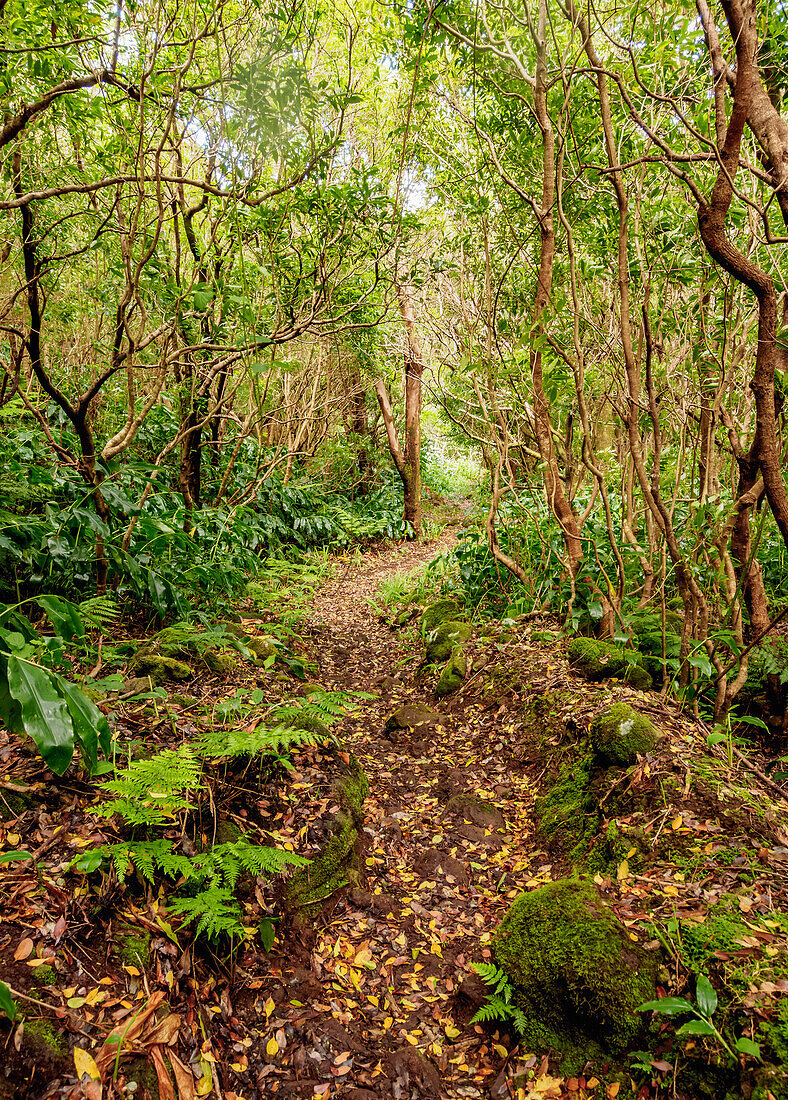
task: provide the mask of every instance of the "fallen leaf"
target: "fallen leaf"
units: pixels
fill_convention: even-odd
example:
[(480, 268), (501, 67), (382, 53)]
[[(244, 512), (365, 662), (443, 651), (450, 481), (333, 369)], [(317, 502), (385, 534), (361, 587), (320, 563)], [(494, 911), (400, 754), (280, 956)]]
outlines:
[(20, 941), (14, 953), (14, 959), (17, 961), (21, 961), (27, 959), (32, 953), (34, 946), (32, 938), (26, 937)]
[(172, 1082), (164, 1059), (163, 1046), (156, 1044), (151, 1047), (150, 1052), (153, 1061), (157, 1076), (158, 1089), (160, 1100), (176, 1100)]
[(194, 1076), (181, 1060), (176, 1055), (170, 1051), (168, 1055), (174, 1074), (179, 1095), (179, 1100), (196, 1100), (195, 1083)]
[(96, 1063), (91, 1054), (82, 1048), (75, 1045), (73, 1055), (77, 1075), (80, 1079), (86, 1075), (95, 1080), (100, 1079), (100, 1072)]

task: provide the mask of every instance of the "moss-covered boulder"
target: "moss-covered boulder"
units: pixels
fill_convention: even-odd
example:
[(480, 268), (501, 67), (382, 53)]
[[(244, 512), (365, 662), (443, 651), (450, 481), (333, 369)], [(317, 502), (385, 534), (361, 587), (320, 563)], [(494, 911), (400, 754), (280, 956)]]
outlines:
[(434, 691), (438, 697), (442, 697), (459, 689), (464, 682), (467, 674), (467, 659), (461, 650), (455, 650), (443, 670)]
[(610, 643), (591, 638), (574, 637), (569, 646), (569, 660), (576, 669), (590, 681), (600, 681), (611, 678), (615, 678), (623, 680), (639, 690), (649, 690), (653, 685), (652, 678), (643, 666), (642, 659), (638, 653), (625, 650)]
[(517, 898), (493, 938), (493, 958), (513, 983), (515, 1001), (525, 1015), (524, 1046), (537, 1053), (560, 1052), (563, 1072), (579, 1072), (587, 1061), (594, 1062), (622, 1051), (638, 1040), (644, 1029), (643, 1015), (637, 1012), (638, 1005), (656, 997), (657, 960), (636, 943), (590, 880), (561, 879)]
[(257, 663), (262, 663), (271, 657), (276, 657), (278, 651), (274, 641), (270, 638), (262, 636), (247, 636), (244, 641), (244, 645), (251, 651), (255, 658)]
[(288, 909), (312, 911), (319, 910), (320, 903), (344, 886), (359, 884), (361, 863), (360, 840), (363, 824), (363, 804), (369, 792), (368, 780), (359, 762), (354, 755), (350, 753), (348, 765), (338, 765), (339, 773), (331, 786), (341, 808), (333, 821), (332, 835), (320, 853), (309, 865), (299, 868), (289, 882), (284, 903)]
[(464, 645), (471, 636), (472, 628), (468, 623), (455, 620), (449, 620), (435, 627), (427, 636), (425, 658), (428, 663), (437, 663), (446, 661), (450, 658), (454, 650)]
[(182, 682), (192, 677), (193, 673), (191, 667), (183, 661), (151, 652), (138, 652), (128, 666), (128, 671), (136, 674), (127, 681), (136, 685), (148, 678), (157, 685), (169, 680)]
[(455, 599), (445, 598), (437, 601), (425, 608), (420, 617), (420, 627), (423, 635), (427, 635), (444, 622), (461, 620), (462, 614), (458, 603)]
[(541, 831), (546, 838), (556, 841), (567, 853), (574, 865), (582, 862), (599, 830), (601, 815), (597, 800), (591, 790), (593, 771), (593, 757), (588, 753), (575, 759), (567, 761), (561, 766), (556, 779), (549, 791), (535, 801), (535, 814)]
[(603, 765), (625, 767), (634, 763), (639, 755), (645, 755), (655, 748), (660, 738), (660, 734), (649, 720), (635, 711), (627, 704), (622, 702), (614, 704), (598, 713), (592, 723), (590, 730), (590, 738), (596, 757)]

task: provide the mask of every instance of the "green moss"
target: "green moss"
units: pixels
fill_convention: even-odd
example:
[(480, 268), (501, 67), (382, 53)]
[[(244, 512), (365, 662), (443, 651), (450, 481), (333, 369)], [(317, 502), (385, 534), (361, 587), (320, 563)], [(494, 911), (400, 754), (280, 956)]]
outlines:
[(626, 766), (634, 763), (639, 755), (644, 755), (654, 749), (659, 739), (658, 732), (649, 720), (624, 703), (616, 703), (597, 714), (590, 728), (590, 739), (597, 758), (603, 765)]
[(17, 792), (2, 790), (0, 793), (0, 821), (11, 820), (19, 816), (34, 805), (34, 800), (31, 795), (23, 792)]
[(569, 853), (574, 863), (584, 858), (599, 828), (601, 814), (596, 801), (590, 791), (593, 768), (593, 761), (590, 754), (563, 765), (554, 784), (547, 794), (536, 800), (535, 811), (539, 827), (545, 836), (556, 839)]
[(459, 619), (461, 613), (459, 605), (455, 599), (441, 599), (428, 606), (422, 613), (420, 619), (420, 627), (423, 635), (427, 635), (444, 622)]
[(146, 1058), (139, 1058), (123, 1069), (127, 1081), (136, 1083), (139, 1087), (134, 1096), (140, 1100), (144, 1100), (146, 1093), (150, 1096), (150, 1100), (160, 1100), (160, 1092), (157, 1073), (153, 1063)]
[(329, 727), (316, 716), (308, 713), (294, 715), (291, 708), (278, 708), (269, 714), (269, 721), (273, 724), (282, 724), (289, 728), (311, 732), (327, 737), (330, 733)]
[(220, 675), (229, 675), (236, 667), (236, 659), (228, 653), (206, 648), (202, 655), (203, 660), (211, 672)]
[(24, 1046), (38, 1057), (53, 1061), (69, 1057), (69, 1045), (63, 1034), (55, 1029), (51, 1021), (44, 1019), (26, 1020), (24, 1027)]
[(150, 963), (150, 950), (151, 938), (150, 933), (141, 931), (138, 926), (122, 922), (116, 927), (114, 936), (116, 952), (125, 964), (143, 969)]
[(604, 874), (615, 870), (625, 859), (631, 870), (637, 871), (642, 865), (644, 857), (650, 849), (649, 839), (641, 829), (621, 826), (617, 821), (610, 821), (603, 835), (595, 838), (583, 863), (583, 869), (592, 875), (597, 873)]
[(277, 655), (277, 649), (274, 643), (269, 637), (247, 637), (244, 643), (248, 649), (252, 652), (258, 663), (262, 663), (269, 658)]
[(43, 965), (34, 969), (32, 973), (32, 980), (35, 985), (40, 986), (48, 986), (55, 985), (58, 980), (56, 970), (50, 965)]
[(426, 662), (431, 663), (436, 663), (448, 660), (455, 649), (465, 644), (470, 637), (472, 630), (470, 625), (460, 621), (450, 620), (441, 623), (430, 632), (427, 638), (426, 649)]
[(333, 835), (318, 856), (307, 866), (298, 869), (290, 880), (286, 893), (286, 903), (290, 908), (316, 910), (321, 902), (342, 887), (359, 881), (360, 865), (357, 843), (363, 823), (363, 804), (369, 792), (368, 780), (357, 758), (351, 754), (350, 761), (333, 784), (333, 789), (342, 809), (335, 819)]
[(652, 686), (652, 679), (643, 666), (639, 654), (631, 651), (626, 651), (610, 643), (591, 638), (575, 637), (570, 643), (568, 653), (570, 661), (583, 676), (592, 681), (600, 681), (611, 678), (621, 679), (639, 690), (649, 690)]
[(515, 987), (515, 1000), (526, 1016), (525, 1045), (540, 1053), (551, 1047), (563, 1053), (562, 1070), (579, 1072), (588, 1056), (601, 1051), (619, 1052), (637, 1040), (644, 1030), (643, 1016), (636, 1011), (640, 1004), (655, 997), (656, 960), (635, 942), (589, 880), (562, 879), (516, 898), (492, 940), (494, 958)]
[(539, 630), (533, 630), (530, 635), (531, 641), (545, 644), (554, 645), (560, 641), (562, 636), (558, 632)]
[(172, 658), (153, 653), (138, 653), (129, 664), (128, 670), (140, 676), (149, 676), (156, 685), (168, 680), (184, 681), (192, 676), (192, 671), (188, 664)]
[(435, 693), (438, 697), (442, 697), (459, 689), (464, 682), (467, 674), (467, 659), (461, 650), (455, 650), (443, 670), (436, 686)]

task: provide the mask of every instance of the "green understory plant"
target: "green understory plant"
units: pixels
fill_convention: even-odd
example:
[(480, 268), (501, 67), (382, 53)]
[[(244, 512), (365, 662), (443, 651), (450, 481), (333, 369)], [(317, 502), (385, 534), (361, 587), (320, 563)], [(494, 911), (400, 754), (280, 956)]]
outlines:
[(474, 964), (474, 969), (490, 988), (487, 1001), (477, 1012), (471, 1020), (471, 1024), (499, 1022), (513, 1027), (519, 1034), (523, 1034), (526, 1028), (526, 1018), (522, 1010), (512, 1003), (513, 988), (507, 975), (493, 963)]
[(638, 1007), (639, 1012), (651, 1011), (670, 1017), (688, 1015), (694, 1017), (676, 1029), (676, 1038), (688, 1038), (698, 1036), (706, 1036), (715, 1039), (733, 1059), (736, 1053), (760, 1058), (760, 1045), (743, 1035), (737, 1040), (732, 1048), (712, 1020), (718, 1004), (717, 994), (706, 975), (699, 975), (696, 982), (696, 991), (697, 1005), (682, 997), (667, 997), (642, 1004)]

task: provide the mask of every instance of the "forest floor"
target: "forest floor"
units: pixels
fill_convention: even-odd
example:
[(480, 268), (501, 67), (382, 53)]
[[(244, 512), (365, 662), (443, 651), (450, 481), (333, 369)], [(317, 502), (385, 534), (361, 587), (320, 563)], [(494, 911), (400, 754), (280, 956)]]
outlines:
[[(710, 925), (719, 898), (735, 898), (734, 941), (714, 944), (714, 979), (732, 992), (751, 1029), (774, 1020), (788, 996), (788, 842), (785, 800), (756, 774), (705, 751), (705, 731), (659, 697), (613, 682), (588, 684), (573, 673), (560, 646), (531, 640), (531, 624), (477, 623), (468, 647), (468, 676), (460, 691), (437, 701), (434, 670), (425, 669), (417, 619), (394, 631), (377, 610), (380, 581), (424, 566), (455, 540), (449, 531), (439, 541), (383, 549), (338, 564), (330, 580), (316, 590), (301, 632), (314, 679), (328, 690), (365, 693), (334, 732), (342, 738), (338, 750), (315, 746), (293, 752), (293, 771), (216, 775), (209, 808), (251, 836), (314, 858), (325, 844), (339, 810), (334, 781), (353, 752), (370, 783), (358, 844), (359, 879), (328, 893), (316, 913), (288, 912), (268, 953), (258, 945), (225, 954), (173, 931), (166, 895), (130, 878), (124, 888), (107, 875), (98, 889), (70, 869), (75, 855), (111, 838), (107, 825), (90, 815), (94, 787), (73, 776), (53, 785), (25, 747), (0, 732), (0, 794), (6, 803), (0, 849), (32, 849), (36, 861), (7, 864), (0, 890), (2, 979), (25, 998), (26, 1023), (0, 1032), (6, 1051), (1, 1100), (111, 1097), (170, 1100), (212, 1095), (229, 1100), (257, 1100), (269, 1096), (358, 1100), (479, 1097), (485, 1100), (682, 1095), (679, 1051), (667, 1039), (637, 1076), (561, 1076), (545, 1052), (525, 1050), (507, 1030), (470, 1024), (483, 988), (472, 964), (489, 960), (491, 936), (515, 896), (568, 873), (568, 864), (533, 828), (533, 804), (554, 774), (544, 748), (551, 733), (524, 719), (528, 698), (560, 691), (563, 711), (552, 720), (564, 730), (581, 731), (604, 703), (625, 697), (666, 734), (652, 761), (627, 773), (631, 789), (654, 792), (633, 815), (662, 854), (631, 873), (626, 860), (596, 881), (634, 937), (651, 941), (656, 921), (667, 944), (677, 928)], [(171, 701), (159, 715), (128, 700), (114, 709), (116, 734), (161, 748), (187, 741), (230, 689), (220, 677), (205, 675), (192, 685), (201, 707)], [(250, 924), (274, 910), (276, 885), (251, 884), (246, 899)], [(418, 702), (434, 713), (415, 727), (385, 731), (390, 714)], [(675, 960), (660, 980), (670, 994), (690, 989), (688, 972)], [(298, 683), (281, 676), (264, 682), (271, 690), (298, 695)], [(234, 690), (262, 682), (258, 671), (233, 674)], [(242, 609), (244, 627), (264, 627), (250, 607)], [(136, 934), (136, 957), (128, 954), (129, 928)], [(113, 1027), (121, 1032), (120, 1048), (106, 1040)]]

